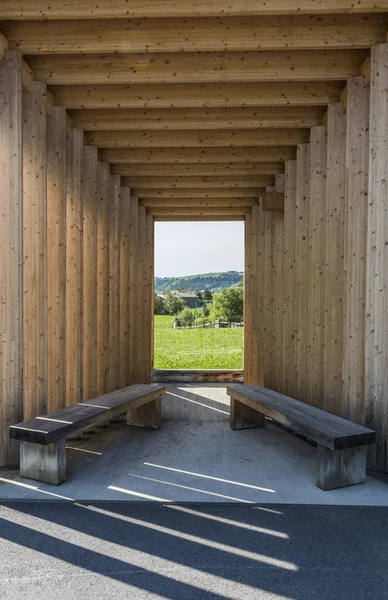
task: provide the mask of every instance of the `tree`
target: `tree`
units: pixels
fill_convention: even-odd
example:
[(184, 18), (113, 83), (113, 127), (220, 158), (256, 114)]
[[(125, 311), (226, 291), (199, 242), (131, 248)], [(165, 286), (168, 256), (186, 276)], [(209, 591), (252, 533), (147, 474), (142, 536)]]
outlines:
[(183, 325), (188, 326), (194, 325), (193, 324), (195, 320), (195, 316), (194, 313), (190, 308), (186, 307), (179, 313), (177, 317), (180, 323), (181, 322)]
[(216, 295), (214, 303), (215, 305), (215, 313), (226, 320), (230, 320), (237, 317), (241, 318), (243, 315), (243, 285), (237, 285), (239, 286), (229, 288), (221, 291), (220, 293)]
[(207, 289), (206, 289), (203, 296), (205, 301), (210, 302), (212, 301), (213, 297), (211, 290)]
[(154, 300), (154, 314), (157, 315), (161, 315), (165, 313), (166, 311), (165, 306), (164, 299), (157, 295), (155, 295)]
[(184, 301), (170, 291), (166, 291), (165, 296), (164, 303), (167, 313), (171, 315), (177, 315), (184, 307)]
[(201, 291), (199, 290), (195, 290), (195, 293), (201, 302), (203, 301), (203, 297)]

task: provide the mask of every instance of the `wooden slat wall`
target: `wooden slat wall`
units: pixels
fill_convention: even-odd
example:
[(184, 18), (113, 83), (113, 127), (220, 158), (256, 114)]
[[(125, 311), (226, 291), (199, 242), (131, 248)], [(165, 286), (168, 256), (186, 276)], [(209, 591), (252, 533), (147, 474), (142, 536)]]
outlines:
[(257, 269), (253, 265), (253, 232), (257, 227), (257, 223), (254, 224), (254, 218), (252, 213), (246, 215), (245, 221), (244, 272), (244, 293), (245, 297), (244, 306), (244, 382), (247, 384), (255, 384), (253, 374), (253, 366), (255, 362), (254, 346), (253, 339), (255, 335), (253, 316), (258, 310), (254, 311), (254, 306), (257, 301), (256, 294), (256, 288), (254, 284), (257, 274)]
[(130, 283), (131, 279), (130, 260), (131, 211), (131, 193), (130, 188), (125, 187), (121, 187), (120, 192), (120, 209), (119, 232), (119, 267), (120, 287), (119, 292), (120, 304), (119, 327), (119, 386), (124, 387), (130, 384), (130, 336), (131, 332), (130, 327)]
[(97, 148), (90, 146), (84, 146), (84, 194), (83, 217), (83, 401), (96, 397), (97, 393), (97, 213), (99, 196), (98, 191), (98, 163)]
[(366, 370), (365, 385), (366, 419), (369, 426), (376, 430), (377, 435), (376, 444), (372, 447), (370, 466), (373, 470), (388, 471), (388, 371), (387, 366), (388, 344), (388, 246), (387, 242), (388, 220), (388, 187), (387, 183), (388, 161), (388, 44), (381, 44), (372, 48), (371, 61), (371, 71), (369, 171), (368, 214), (368, 232), (366, 261), (367, 267), (366, 308)]
[(46, 154), (47, 150), (46, 129), (47, 120), (46, 99), (46, 84), (38, 82), (31, 82), (29, 89), (23, 91), (23, 377), (23, 391), (24, 419), (30, 419), (45, 412), (47, 408), (47, 288), (46, 279), (47, 257), (47, 197)]
[(66, 403), (66, 184), (66, 111), (64, 107), (52, 106), (48, 114), (47, 131), (47, 304), (47, 374), (48, 378), (47, 387), (48, 392), (47, 409), (50, 412), (64, 407)]
[(23, 379), (22, 364), (23, 350), (22, 327), (22, 155), (22, 66), (21, 55), (16, 51), (6, 51), (4, 60), (0, 62), (0, 167), (1, 171), (0, 184), (0, 230), (1, 252), (0, 287), (0, 461), (0, 466), (16, 464), (18, 457), (18, 444), (10, 441), (8, 426), (21, 420), (23, 413)]
[(308, 295), (307, 302), (308, 340), (307, 363), (307, 378), (309, 402), (318, 407), (323, 407), (324, 383), (324, 281), (326, 224), (326, 182), (327, 160), (327, 144), (325, 126), (311, 127), (310, 148), (310, 193), (308, 231)]
[(343, 337), (343, 308), (344, 233), (345, 203), (345, 182), (346, 176), (345, 165), (346, 143), (346, 117), (342, 103), (334, 103), (329, 105), (327, 119), (327, 167), (326, 190), (326, 212), (324, 219), (326, 226), (325, 261), (325, 268), (324, 273), (325, 283), (324, 326), (324, 395), (323, 406), (325, 410), (340, 415), (343, 389), (342, 379)]
[(138, 312), (138, 291), (139, 285), (138, 276), (138, 264), (139, 256), (138, 252), (139, 248), (138, 241), (139, 220), (138, 201), (137, 197), (131, 195), (130, 200), (130, 220), (129, 241), (130, 249), (129, 253), (130, 281), (129, 308), (129, 333), (130, 337), (129, 344), (129, 379), (131, 383), (135, 383), (137, 376), (136, 370), (137, 366), (136, 358), (138, 345)]
[(366, 251), (368, 187), (368, 148), (369, 126), (369, 89), (364, 87), (362, 77), (348, 79), (347, 89), (346, 140), (346, 190), (345, 207), (344, 272), (343, 278), (344, 290), (344, 321), (343, 374), (344, 386), (343, 393), (342, 416), (358, 423), (364, 422), (364, 380), (365, 358), (365, 269)]

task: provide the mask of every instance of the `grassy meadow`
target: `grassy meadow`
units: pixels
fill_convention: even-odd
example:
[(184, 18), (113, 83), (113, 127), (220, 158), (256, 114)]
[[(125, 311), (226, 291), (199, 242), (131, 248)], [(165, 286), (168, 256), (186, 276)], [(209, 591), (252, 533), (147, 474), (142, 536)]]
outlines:
[(155, 315), (155, 321), (154, 342), (155, 346), (154, 363), (154, 369), (227, 369), (238, 370), (243, 368), (243, 328), (227, 329), (200, 328), (196, 329), (172, 329), (174, 316)]

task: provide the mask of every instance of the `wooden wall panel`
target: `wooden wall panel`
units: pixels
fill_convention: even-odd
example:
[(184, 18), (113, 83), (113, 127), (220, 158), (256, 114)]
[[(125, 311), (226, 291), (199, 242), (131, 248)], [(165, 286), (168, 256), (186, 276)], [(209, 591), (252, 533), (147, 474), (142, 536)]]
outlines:
[(92, 146), (84, 146), (84, 175), (83, 179), (84, 185), (83, 226), (83, 401), (96, 397), (97, 393), (97, 212), (99, 196), (98, 191), (98, 161), (97, 148)]
[(4, 59), (0, 64), (0, 205), (0, 246), (1, 258), (0, 283), (0, 466), (16, 464), (18, 457), (18, 444), (9, 439), (9, 426), (22, 420), (23, 414), (23, 383), (22, 360), (23, 350), (22, 327), (22, 153), (22, 62), (20, 53), (13, 51), (6, 51)]
[(342, 103), (333, 103), (328, 106), (327, 127), (327, 168), (326, 191), (326, 210), (325, 221), (326, 225), (325, 266), (324, 274), (325, 282), (324, 331), (324, 393), (323, 406), (325, 410), (337, 414), (341, 414), (341, 407), (343, 390), (342, 379), (343, 339), (343, 290), (345, 193), (345, 184), (346, 174), (345, 165), (346, 143), (346, 117)]
[(129, 238), (130, 250), (129, 254), (130, 280), (129, 311), (130, 318), (129, 325), (129, 333), (130, 337), (129, 344), (129, 378), (131, 384), (137, 382), (137, 363), (136, 359), (137, 351), (138, 329), (138, 318), (137, 314), (138, 306), (138, 260), (139, 220), (138, 199), (134, 196), (130, 196), (130, 225)]
[[(282, 373), (283, 343), (283, 320), (284, 298), (284, 277), (283, 273), (284, 245), (284, 214), (280, 212), (273, 212), (273, 237), (274, 241), (273, 258), (274, 295), (273, 298), (273, 361), (273, 389), (280, 392), (283, 390)], [(277, 174), (275, 177), (275, 193), (284, 194), (285, 188), (285, 178), (284, 174)]]
[(47, 128), (47, 375), (48, 379), (47, 388), (47, 406), (48, 412), (63, 408), (66, 403), (66, 111), (64, 107), (52, 106), (48, 115)]
[(136, 251), (137, 266), (136, 285), (136, 289), (137, 303), (135, 320), (136, 334), (135, 361), (135, 383), (143, 383), (143, 379), (145, 370), (146, 358), (144, 354), (146, 332), (145, 327), (146, 316), (145, 303), (145, 293), (147, 272), (146, 267), (146, 255), (145, 251), (146, 245), (146, 209), (142, 206), (138, 206), (138, 243)]
[(79, 129), (69, 128), (67, 138), (66, 175), (66, 406), (82, 401), (82, 359), (83, 323), (82, 319), (83, 312), (82, 308), (83, 300), (83, 242), (83, 154), (84, 150), (83, 131)]
[(388, 472), (388, 318), (388, 244), (387, 240), (388, 224), (388, 186), (387, 182), (388, 170), (388, 44), (373, 46), (371, 57), (371, 74), (369, 160), (368, 223), (367, 252), (366, 323), (366, 370), (365, 385), (366, 421), (369, 426), (376, 430), (376, 444), (372, 446), (370, 460), (370, 469)]
[(364, 422), (364, 381), (365, 359), (365, 275), (368, 187), (368, 147), (369, 125), (369, 89), (363, 86), (362, 77), (348, 79), (347, 88), (346, 141), (346, 186), (345, 209), (344, 270), (344, 321), (343, 374), (344, 386), (343, 393), (342, 416), (350, 420), (360, 423)]
[(297, 154), (296, 204), (295, 235), (295, 253), (296, 257), (295, 266), (295, 299), (296, 303), (295, 320), (296, 338), (295, 343), (296, 365), (296, 381), (295, 398), (309, 403), (307, 378), (308, 323), (307, 319), (308, 303), (308, 235), (310, 180), (310, 148), (309, 144), (298, 145)]
[(98, 162), (98, 190), (99, 194), (97, 212), (97, 391), (100, 396), (108, 391), (109, 347), (109, 260), (110, 204), (110, 194), (111, 190), (110, 181), (110, 168), (109, 163), (103, 162)]
[(152, 379), (153, 353), (152, 345), (153, 337), (153, 291), (154, 287), (153, 285), (154, 269), (153, 265), (154, 261), (154, 222), (151, 214), (146, 214), (145, 223), (145, 259), (144, 308), (145, 315), (144, 324), (144, 330), (143, 353), (144, 351), (143, 383), (151, 383)]
[(262, 336), (263, 334), (263, 349), (264, 353), (263, 358), (264, 383), (266, 387), (273, 389), (274, 381), (274, 273), (273, 269), (274, 253), (274, 213), (263, 210), (262, 217), (264, 222), (263, 253), (264, 264), (262, 270), (262, 278), (261, 285), (263, 285), (264, 297), (264, 314)]
[(120, 176), (116, 175), (111, 175), (110, 182), (110, 198), (109, 225), (109, 293), (109, 361), (108, 386), (109, 392), (119, 388), (119, 329), (120, 325), (119, 320), (120, 312), (120, 265), (119, 242), (120, 206)]
[(46, 107), (46, 84), (32, 81), (28, 90), (23, 91), (23, 398), (24, 420), (46, 413), (47, 409), (47, 290), (46, 278), (47, 258), (47, 192), (46, 155), (47, 144), (46, 135), (47, 112)]
[(324, 126), (311, 127), (310, 144), (310, 194), (308, 232), (308, 299), (307, 308), (308, 330), (307, 377), (309, 402), (318, 407), (323, 407), (324, 383), (324, 288), (325, 281), (324, 276), (325, 258), (326, 224), (326, 183), (327, 161), (327, 144), (326, 131)]
[(288, 395), (295, 396), (296, 392), (296, 343), (295, 327), (296, 313), (296, 301), (295, 296), (296, 288), (295, 275), (296, 271), (295, 264), (295, 256), (296, 242), (295, 238), (296, 220), (296, 160), (285, 162), (285, 192), (284, 215), (284, 252), (283, 261), (284, 293), (283, 320), (283, 329), (282, 384), (283, 392)]
[(120, 283), (119, 296), (120, 300), (119, 337), (119, 381), (120, 387), (124, 387), (130, 384), (130, 283), (131, 279), (130, 260), (131, 208), (131, 193), (130, 188), (121, 187), (120, 194), (119, 246), (119, 272)]

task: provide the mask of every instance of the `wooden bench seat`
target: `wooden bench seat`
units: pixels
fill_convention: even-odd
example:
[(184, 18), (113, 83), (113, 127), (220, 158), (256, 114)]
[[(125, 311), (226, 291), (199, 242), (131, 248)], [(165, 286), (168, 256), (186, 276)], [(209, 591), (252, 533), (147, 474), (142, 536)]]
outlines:
[(375, 432), (367, 428), (342, 418), (258, 385), (232, 385), (227, 387), (227, 392), (231, 399), (230, 414), (230, 425), (232, 429), (240, 429), (265, 426), (265, 416), (270, 418), (317, 442), (317, 484), (323, 491), (365, 482), (366, 478), (366, 448), (375, 441)]
[(20, 474), (24, 477), (56, 485), (63, 483), (66, 479), (66, 458), (65, 441), (67, 437), (88, 427), (116, 417), (126, 412), (128, 425), (156, 429), (161, 427), (161, 397), (165, 390), (162, 386), (136, 384), (85, 402), (81, 403), (20, 423), (10, 426), (10, 437), (20, 441)]

